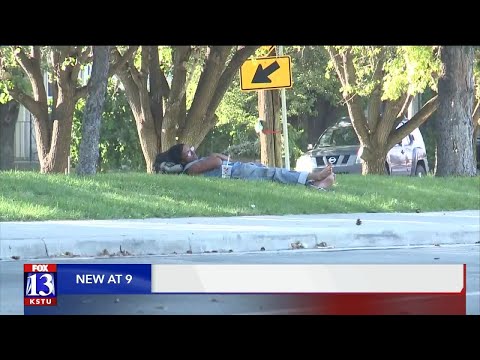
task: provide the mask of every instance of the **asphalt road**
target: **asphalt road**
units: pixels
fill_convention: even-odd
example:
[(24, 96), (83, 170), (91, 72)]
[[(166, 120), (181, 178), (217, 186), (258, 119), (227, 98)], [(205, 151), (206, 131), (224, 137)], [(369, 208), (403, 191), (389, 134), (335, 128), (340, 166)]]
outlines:
[[(195, 255), (176, 255), (145, 257), (76, 258), (70, 259), (48, 259), (48, 263), (91, 263), (182, 264), (344, 264), (467, 264), (467, 314), (480, 315), (480, 245), (450, 245), (441, 246), (410, 248), (390, 248), (330, 250), (298, 250), (245, 253), (215, 253)], [(84, 296), (75, 298), (88, 310), (89, 303), (95, 302), (117, 314), (187, 314), (229, 313), (228, 295), (211, 297), (198, 295), (164, 295), (160, 298), (155, 296), (134, 295), (122, 296), (98, 295), (95, 299)], [(26, 261), (15, 261), (0, 261), (0, 314), (23, 314), (23, 265)], [(238, 314), (250, 307), (246, 302), (238, 310)], [(27, 262), (40, 263), (39, 259)], [(193, 302), (195, 306), (188, 305)]]

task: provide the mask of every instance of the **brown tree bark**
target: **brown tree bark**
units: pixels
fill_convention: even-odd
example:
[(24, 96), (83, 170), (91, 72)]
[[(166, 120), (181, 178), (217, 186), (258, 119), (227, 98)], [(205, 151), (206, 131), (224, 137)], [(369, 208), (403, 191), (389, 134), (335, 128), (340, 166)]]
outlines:
[[(149, 63), (155, 55), (151, 57), (152, 49), (147, 47), (142, 47), (142, 62), (140, 71), (133, 65), (133, 56), (137, 48), (131, 48), (125, 54), (121, 55), (118, 49), (114, 49), (112, 55), (113, 63), (112, 67), (124, 86), (128, 101), (136, 122), (138, 136), (142, 150), (146, 163), (147, 172), (153, 172), (153, 164), (158, 151), (158, 144), (157, 127), (163, 127), (158, 122), (163, 122), (163, 118), (156, 113), (157, 117), (155, 121), (151, 106), (152, 102), (147, 86), (147, 82), (149, 71)], [(154, 106), (156, 112), (159, 108)], [(163, 128), (159, 131), (163, 132)], [(155, 46), (154, 49), (159, 49)], [(153, 94), (154, 98), (157, 95)]]
[(99, 143), (101, 122), (107, 87), (109, 66), (109, 56), (110, 46), (93, 46), (93, 63), (91, 77), (88, 86), (88, 96), (85, 108), (82, 124), (82, 138), (80, 144), (79, 155), (79, 159), (76, 171), (79, 175), (95, 175), (99, 156)]
[(260, 134), (260, 138), (261, 152), (260, 150), (262, 164), (271, 167), (283, 167), (282, 157), (281, 138), (280, 105), (280, 94), (278, 90), (260, 90), (258, 93), (258, 99), (259, 119), (262, 119), (263, 130)]
[(474, 50), (472, 46), (441, 46), (440, 51), (440, 56), (443, 66), (443, 70), (438, 83), (439, 106), (436, 118), (437, 137), (436, 176), (443, 176), (457, 175), (462, 176), (476, 176), (476, 165), (474, 161), (472, 142), (474, 129), (472, 120), (474, 96), (474, 80), (473, 76)]
[[(184, 111), (185, 98), (187, 85), (187, 64), (193, 49), (189, 46), (179, 46), (174, 48), (173, 59), (173, 75), (171, 89), (168, 98), (163, 121), (161, 142), (162, 150), (166, 150), (178, 142), (183, 142), (191, 144), (195, 146), (189, 139), (183, 137), (181, 141), (179, 132), (181, 125), (183, 129), (186, 127), (186, 114)], [(219, 66), (213, 59), (218, 51), (212, 51), (209, 57), (211, 59), (205, 64), (206, 69), (202, 74), (198, 87), (201, 87), (202, 78), (205, 85), (205, 71), (209, 70), (208, 75), (212, 74), (212, 67)], [(200, 106), (197, 97), (197, 102), (195, 111), (198, 112)], [(204, 93), (200, 97), (202, 100), (210, 95)], [(207, 91), (211, 91), (211, 89), (204, 89)], [(192, 102), (192, 107), (195, 105)]]
[[(34, 124), (41, 173), (61, 173), (65, 172), (70, 151), (73, 116), (76, 101), (86, 95), (86, 87), (77, 87), (77, 79), (81, 66), (91, 60), (89, 48), (83, 49), (83, 47), (67, 46), (52, 47), (50, 55), (53, 68), (54, 99), (50, 115), (46, 91), (43, 80), (41, 50), (40, 46), (32, 46), (30, 55), (26, 53), (20, 48), (15, 53), (16, 59), (31, 83), (33, 98), (18, 88), (11, 89), (10, 94), (33, 114)], [(67, 61), (72, 58), (76, 61)]]
[[(218, 46), (208, 47), (202, 73), (190, 108), (186, 111), (187, 64), (192, 53), (192, 46), (180, 46), (174, 47), (173, 64), (173, 74), (171, 86), (167, 82), (158, 58), (158, 47), (142, 47), (142, 59), (140, 71), (117, 50), (113, 50), (113, 60), (115, 64), (115, 72), (120, 79), (125, 88), (128, 100), (135, 118), (138, 132), (148, 172), (153, 172), (153, 164), (156, 154), (160, 151), (164, 151), (176, 143), (187, 143), (197, 147), (217, 122), (215, 112), (229, 86), (242, 63), (256, 50), (257, 46), (249, 46), (237, 49), (233, 52), (232, 47)], [(165, 101), (161, 105), (161, 98)]]
[(14, 168), (14, 133), (19, 111), (19, 103), (15, 101), (10, 101), (5, 104), (0, 104), (0, 170), (10, 170)]
[(150, 89), (150, 103), (155, 129), (157, 139), (156, 150), (161, 149), (161, 138), (164, 112), (163, 97), (168, 98), (170, 89), (167, 81), (160, 67), (160, 62), (158, 48), (157, 46), (149, 46), (149, 61)]

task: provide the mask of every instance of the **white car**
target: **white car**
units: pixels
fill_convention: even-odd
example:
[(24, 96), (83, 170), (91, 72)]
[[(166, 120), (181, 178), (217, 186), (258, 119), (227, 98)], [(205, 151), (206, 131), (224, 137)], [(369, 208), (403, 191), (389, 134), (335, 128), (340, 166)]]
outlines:
[[(319, 138), (316, 144), (304, 154), (297, 159), (295, 170), (311, 172), (314, 168), (322, 169), (330, 162), (335, 167), (335, 173), (341, 174), (356, 173), (362, 173), (362, 168), (361, 149), (358, 137), (348, 117), (343, 119), (326, 129)], [(387, 154), (385, 166), (385, 172), (391, 175), (397, 175), (424, 176), (429, 170), (425, 146), (422, 135), (418, 128), (403, 139), (401, 143), (395, 145)], [(404, 120), (399, 124), (397, 128), (404, 124), (409, 120)]]

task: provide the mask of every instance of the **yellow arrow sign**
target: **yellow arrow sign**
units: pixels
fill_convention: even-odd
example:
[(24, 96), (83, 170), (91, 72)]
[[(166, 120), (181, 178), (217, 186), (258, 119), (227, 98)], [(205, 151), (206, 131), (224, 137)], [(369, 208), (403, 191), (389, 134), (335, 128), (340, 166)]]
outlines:
[(290, 56), (281, 56), (277, 57), (266, 57), (246, 60), (242, 65), (240, 69), (241, 90), (244, 91), (273, 89), (288, 88), (292, 87), (291, 60)]

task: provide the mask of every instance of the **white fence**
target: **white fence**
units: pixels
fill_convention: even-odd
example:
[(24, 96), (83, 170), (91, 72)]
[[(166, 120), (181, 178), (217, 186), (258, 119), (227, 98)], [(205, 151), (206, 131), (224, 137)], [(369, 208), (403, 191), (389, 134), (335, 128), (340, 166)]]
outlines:
[(14, 161), (17, 162), (38, 163), (38, 155), (34, 130), (33, 119), (30, 112), (21, 105), (20, 108), (15, 130), (14, 143)]

